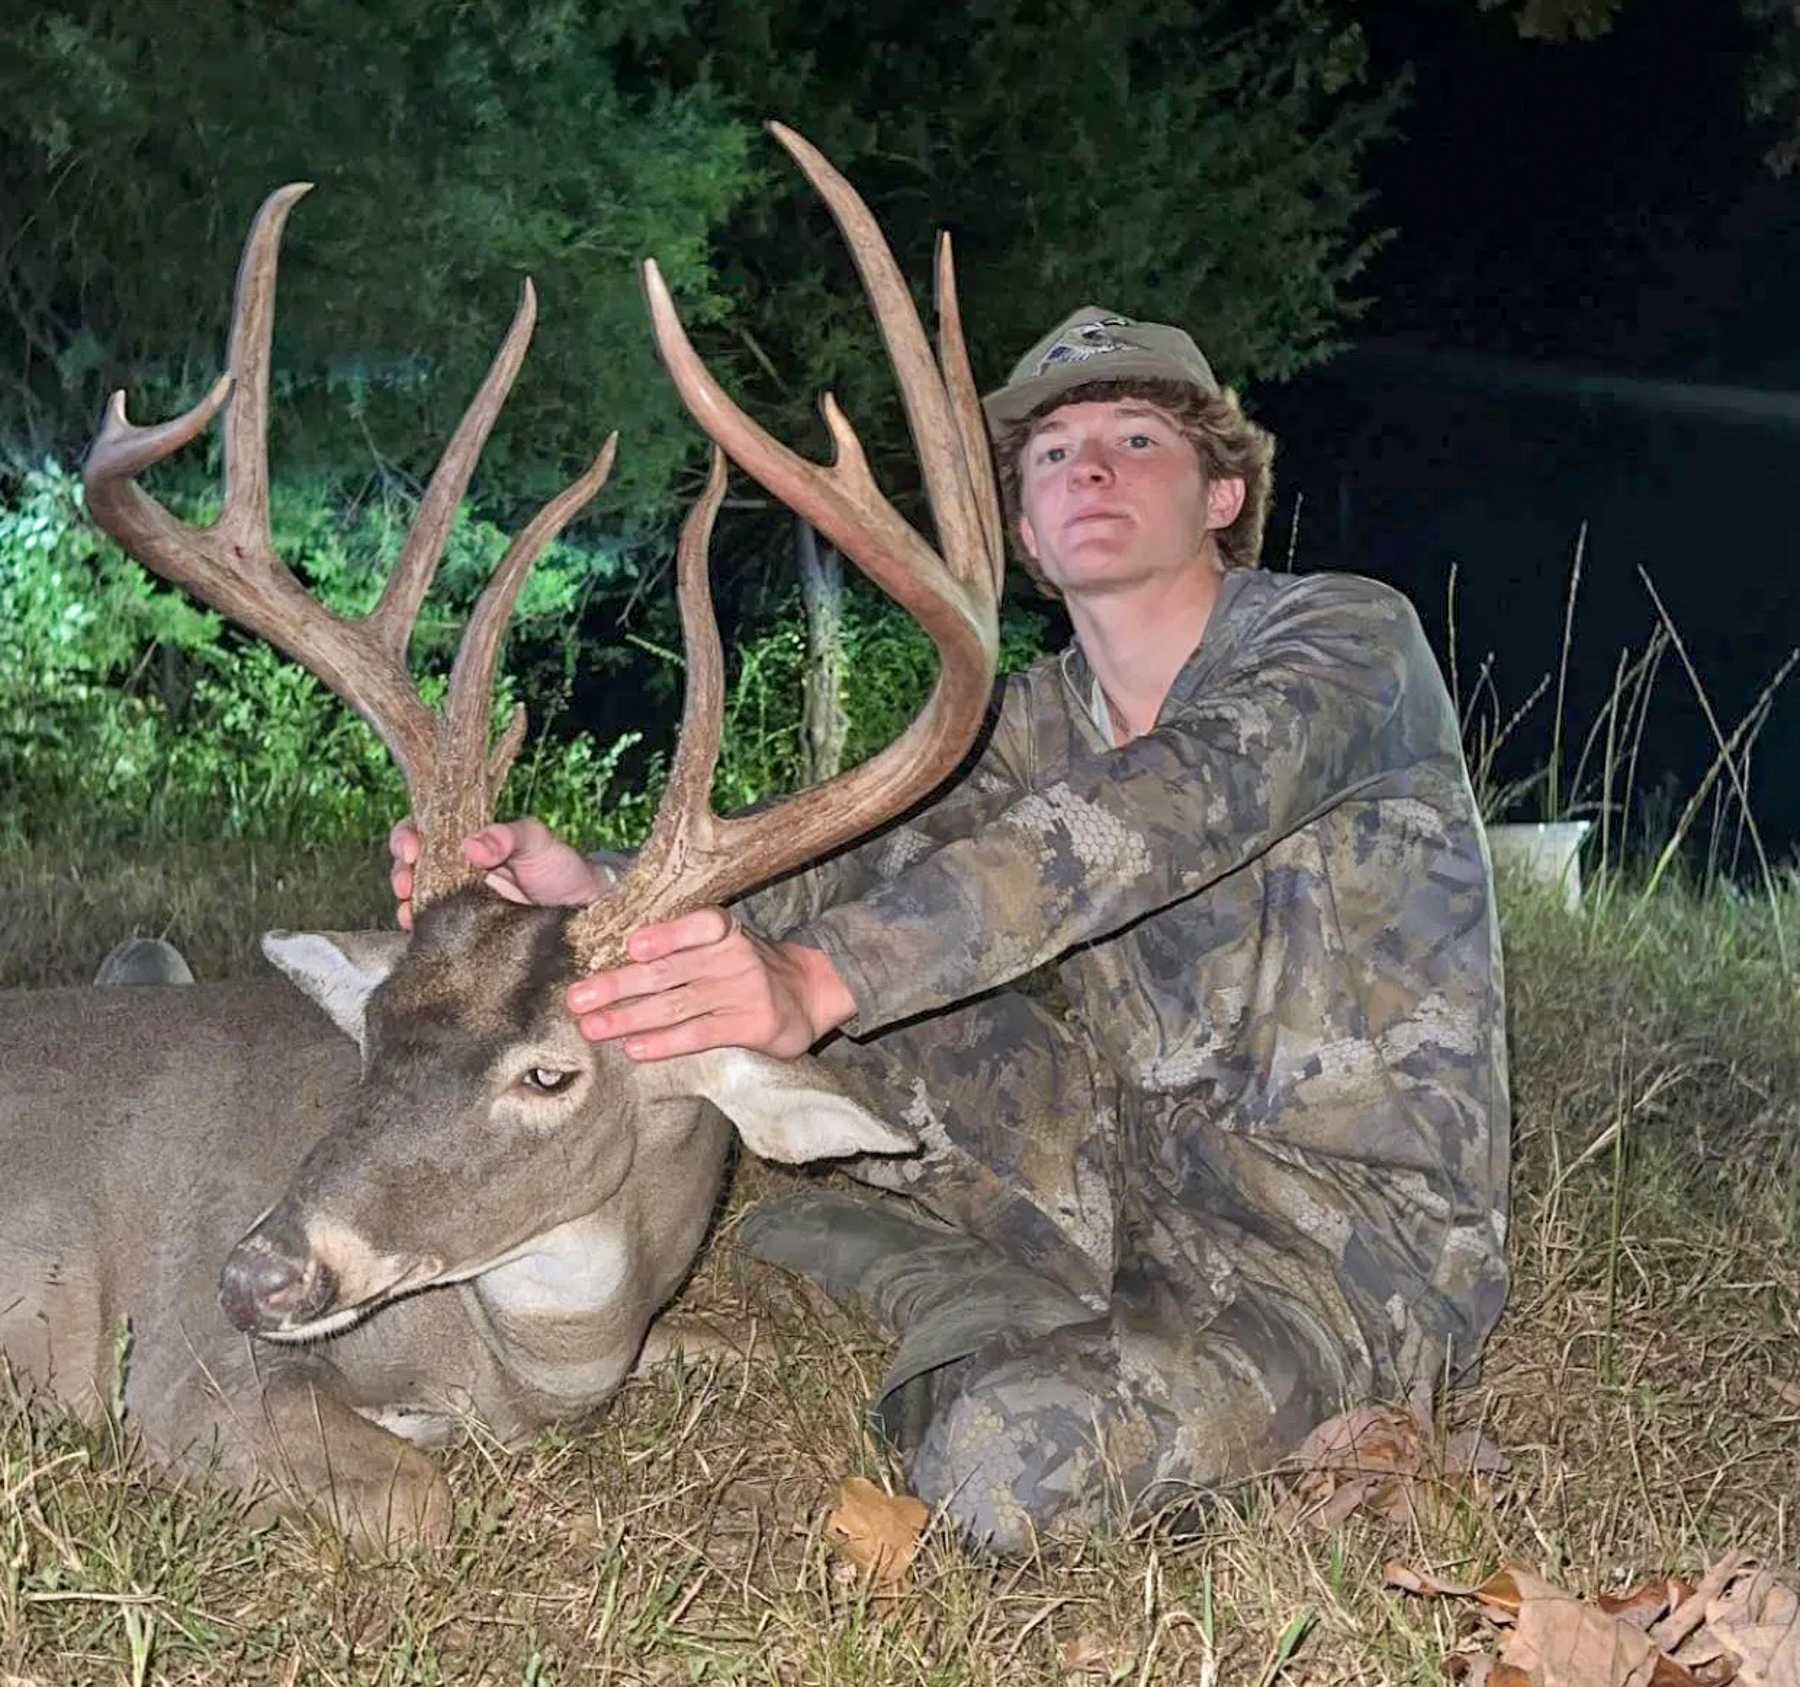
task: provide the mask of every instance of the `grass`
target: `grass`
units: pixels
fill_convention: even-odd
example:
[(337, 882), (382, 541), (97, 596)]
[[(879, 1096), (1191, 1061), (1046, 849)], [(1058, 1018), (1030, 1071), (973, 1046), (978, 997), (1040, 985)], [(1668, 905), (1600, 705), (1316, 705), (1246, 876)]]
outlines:
[[(1470, 1493), (1423, 1489), (1406, 1524), (1357, 1519), (1321, 1538), (1277, 1521), (1266, 1484), (1229, 1496), (1198, 1536), (1155, 1523), (1046, 1562), (1000, 1563), (933, 1535), (905, 1599), (886, 1610), (827, 1549), (822, 1524), (844, 1475), (894, 1476), (860, 1415), (887, 1348), (880, 1331), (798, 1299), (732, 1251), (729, 1216), (683, 1298), (697, 1307), (755, 1314), (772, 1339), (745, 1363), (706, 1360), (630, 1386), (594, 1425), (508, 1456), (472, 1431), (448, 1457), (459, 1500), (456, 1539), (440, 1555), (375, 1564), (346, 1562), (332, 1537), (301, 1521), (246, 1532), (220, 1496), (175, 1495), (146, 1480), (112, 1444), (27, 1401), (0, 1410), (0, 1682), (542, 1683), (583, 1681), (933, 1684), (1433, 1682), (1466, 1617), (1382, 1591), (1381, 1564), (1392, 1557), (1474, 1580), (1510, 1556), (1584, 1593), (1702, 1564), (1731, 1544), (1791, 1567), (1800, 1543), (1800, 994), (1778, 939), (1800, 927), (1800, 880), (1779, 876), (1750, 896), (1664, 877), (1652, 896), (1603, 881), (1575, 912), (1511, 884), (1504, 899), (1517, 1134), (1512, 1302), (1477, 1384), (1448, 1405), (1445, 1428), (1479, 1421), (1509, 1454), (1510, 1469)], [(262, 925), (363, 923), (386, 915), (376, 852), (298, 858), (242, 847), (179, 852), (154, 864), (41, 853), (0, 862), (0, 984), (76, 982), (129, 930), (168, 934), (190, 951), (202, 976), (250, 970)], [(743, 1167), (729, 1211), (783, 1183), (786, 1173)]]

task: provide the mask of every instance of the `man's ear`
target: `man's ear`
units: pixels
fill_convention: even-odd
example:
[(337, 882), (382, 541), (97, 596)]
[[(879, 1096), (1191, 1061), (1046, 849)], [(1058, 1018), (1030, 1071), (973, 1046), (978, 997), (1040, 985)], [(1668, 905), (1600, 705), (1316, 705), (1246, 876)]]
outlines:
[(731, 1121), (746, 1147), (762, 1158), (793, 1164), (868, 1153), (891, 1154), (917, 1151), (916, 1138), (880, 1118), (848, 1095), (824, 1063), (809, 1055), (785, 1061), (738, 1048), (720, 1048), (646, 1064), (638, 1069), (644, 1080), (668, 1097), (703, 1096)]
[(1018, 517), (1018, 529), (1020, 544), (1025, 554), (1034, 562), (1039, 561), (1039, 550), (1034, 530), (1027, 515), (1022, 510)]
[(1206, 520), (1206, 531), (1218, 531), (1230, 527), (1242, 510), (1246, 495), (1246, 483), (1242, 477), (1214, 479), (1207, 484), (1208, 508)]
[(407, 947), (408, 935), (397, 931), (326, 933), (271, 931), (262, 936), (261, 947), (265, 956), (362, 1048), (366, 1002), (375, 988), (385, 979)]

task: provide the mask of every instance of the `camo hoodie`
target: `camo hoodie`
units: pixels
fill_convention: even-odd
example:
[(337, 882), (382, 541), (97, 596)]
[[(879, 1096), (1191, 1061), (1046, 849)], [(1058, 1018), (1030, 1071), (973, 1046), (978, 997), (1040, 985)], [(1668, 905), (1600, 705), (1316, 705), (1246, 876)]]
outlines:
[[(747, 901), (758, 927), (821, 948), (831, 957), (858, 1005), (851, 1037), (942, 1010), (1055, 962), (1075, 1030), (1117, 1079), (1124, 1101), (1110, 1129), (1120, 1168), (1119, 1289), (1142, 1303), (1173, 1295), (1183, 1324), (1204, 1323), (1250, 1282), (1303, 1306), (1322, 1347), (1347, 1354), (1359, 1383), (1393, 1388), (1471, 1361), (1502, 1306), (1509, 1133), (1499, 940), (1486, 845), (1462, 757), (1456, 715), (1413, 608), (1398, 592), (1363, 577), (1228, 571), (1202, 637), (1147, 734), (1114, 748), (1096, 719), (1094, 678), (1077, 646), (1005, 681), (978, 758), (935, 802), (871, 840)], [(967, 1080), (976, 1087), (995, 1051), (970, 1050)]]

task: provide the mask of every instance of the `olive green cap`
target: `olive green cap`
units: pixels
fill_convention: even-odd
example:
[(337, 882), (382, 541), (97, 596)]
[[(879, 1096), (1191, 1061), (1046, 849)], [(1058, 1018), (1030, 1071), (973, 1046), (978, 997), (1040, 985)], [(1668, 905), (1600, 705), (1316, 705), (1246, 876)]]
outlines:
[(1188, 333), (1169, 325), (1141, 322), (1091, 304), (1078, 309), (1030, 349), (1012, 369), (1006, 385), (987, 395), (981, 402), (991, 432), (1021, 420), (1057, 394), (1093, 382), (1138, 378), (1170, 379), (1214, 396), (1221, 388), (1204, 356)]

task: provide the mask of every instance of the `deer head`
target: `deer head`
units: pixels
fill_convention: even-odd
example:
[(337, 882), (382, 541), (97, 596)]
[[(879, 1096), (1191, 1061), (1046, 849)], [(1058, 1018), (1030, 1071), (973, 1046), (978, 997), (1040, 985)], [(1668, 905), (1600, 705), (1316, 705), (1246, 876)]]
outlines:
[[(836, 1091), (820, 1067), (727, 1051), (640, 1067), (581, 1039), (561, 999), (576, 973), (621, 959), (624, 936), (639, 925), (733, 897), (885, 822), (945, 779), (972, 743), (993, 679), (1002, 552), (997, 501), (961, 330), (947, 240), (937, 258), (940, 368), (874, 220), (846, 182), (799, 136), (773, 129), (831, 208), (859, 266), (902, 391), (939, 536), (931, 547), (878, 492), (853, 430), (828, 397), (823, 408), (837, 448), (829, 467), (803, 461), (752, 423), (703, 368), (653, 262), (643, 272), (658, 348), (688, 408), (716, 444), (711, 475), (681, 532), (675, 573), (688, 669), (684, 716), (666, 793), (646, 845), (620, 882), (584, 911), (520, 908), (485, 892), (460, 843), (484, 824), (525, 729), (522, 711), (490, 746), (491, 683), (505, 625), (532, 560), (604, 483), (616, 441), (519, 533), (486, 587), (464, 634), (441, 715), (424, 705), (406, 664), (408, 638), (474, 465), (525, 354), (536, 307), (528, 281), (510, 332), (430, 481), (413, 528), (376, 607), (360, 622), (342, 619), (311, 598), (276, 554), (269, 526), (266, 432), (277, 253), (282, 227), (304, 184), (275, 192), (257, 214), (240, 266), (226, 373), (194, 410), (157, 428), (132, 425), (117, 394), (83, 470), (90, 512), (134, 557), (298, 660), (369, 721), (402, 768), (421, 840), (414, 934), (274, 935), (264, 950), (362, 1046), (362, 1076), (288, 1190), (239, 1243), (224, 1271), (223, 1301), (239, 1327), (298, 1340), (334, 1331), (394, 1294), (501, 1270), (597, 1211), (639, 1214), (631, 1247), (656, 1252), (655, 1269), (632, 1278), (637, 1299), (668, 1291), (688, 1264), (716, 1195), (726, 1115), (755, 1152), (791, 1160), (910, 1148), (911, 1140)], [(902, 737), (859, 768), (752, 815), (721, 820), (708, 801), (723, 722), (723, 661), (707, 588), (708, 542), (725, 487), (725, 456), (811, 522), (929, 631), (941, 656), (934, 692)], [(180, 522), (136, 483), (138, 474), (191, 440), (223, 411), (225, 504), (210, 529)]]

